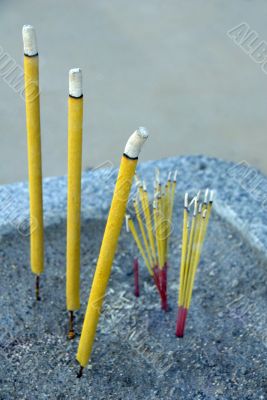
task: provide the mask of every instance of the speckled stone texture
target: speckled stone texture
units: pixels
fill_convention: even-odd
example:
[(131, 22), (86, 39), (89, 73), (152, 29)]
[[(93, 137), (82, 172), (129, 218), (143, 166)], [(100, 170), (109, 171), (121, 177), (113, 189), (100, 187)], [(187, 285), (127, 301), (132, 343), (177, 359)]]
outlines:
[[(27, 184), (0, 187), (0, 288), (1, 321), (0, 325), (0, 399), (151, 399), (188, 399), (263, 400), (267, 398), (266, 365), (267, 329), (266, 308), (267, 304), (266, 219), (267, 179), (244, 162), (237, 165), (206, 157), (198, 156), (174, 158), (140, 164), (138, 174), (147, 181), (151, 190), (155, 167), (159, 167), (163, 176), (177, 168), (179, 172), (177, 187), (173, 228), (170, 246), (169, 291), (170, 312), (161, 312), (158, 295), (144, 266), (140, 260), (140, 298), (134, 298), (132, 264), (136, 251), (132, 238), (123, 228), (92, 356), (91, 363), (80, 380), (75, 377), (78, 367), (75, 361), (78, 337), (70, 343), (67, 339), (67, 319), (65, 301), (66, 178), (53, 178), (44, 180), (44, 202), (46, 234), (46, 270), (41, 281), (42, 302), (36, 303), (34, 297), (34, 279), (29, 269), (28, 202)], [(182, 216), (183, 195), (186, 190), (192, 192), (209, 187), (216, 191), (216, 198), (196, 282), (184, 339), (175, 338)], [(75, 319), (78, 336), (81, 328), (91, 282), (98, 254), (117, 171), (112, 169), (99, 169), (83, 174), (81, 265), (81, 294), (82, 306)]]

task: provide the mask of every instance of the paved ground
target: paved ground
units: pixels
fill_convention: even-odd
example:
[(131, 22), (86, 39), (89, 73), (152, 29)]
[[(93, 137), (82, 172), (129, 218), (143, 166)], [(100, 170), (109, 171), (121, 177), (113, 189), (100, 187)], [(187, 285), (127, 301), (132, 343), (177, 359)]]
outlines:
[[(143, 159), (153, 159), (174, 155), (203, 153), (237, 161), (245, 160), (267, 173), (265, 150), (267, 145), (266, 120), (267, 76), (255, 62), (229, 39), (225, 32), (245, 20), (258, 33), (260, 40), (267, 40), (267, 4), (262, 0), (251, 1), (239, 0), (232, 2), (213, 0), (148, 1), (102, 0), (80, 1), (60, 0), (55, 3), (51, 1), (12, 1), (2, 0), (0, 4), (0, 46), (22, 66), (22, 52), (21, 28), (24, 23), (32, 23), (37, 29), (41, 61), (42, 129), (44, 175), (57, 175), (66, 173), (67, 109), (68, 68), (75, 66), (82, 67), (84, 74), (85, 108), (84, 135), (84, 167), (96, 166), (108, 160), (117, 165), (127, 137), (138, 125), (146, 125), (153, 135), (143, 154)], [(0, 104), (1, 125), (0, 168), (0, 183), (27, 179), (26, 143), (24, 101), (0, 77), (0, 91), (2, 100)]]

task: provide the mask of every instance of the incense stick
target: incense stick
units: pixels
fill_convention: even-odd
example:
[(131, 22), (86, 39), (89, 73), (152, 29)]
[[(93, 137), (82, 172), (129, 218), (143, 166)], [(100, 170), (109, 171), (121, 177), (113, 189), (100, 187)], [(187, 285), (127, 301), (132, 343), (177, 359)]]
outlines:
[(43, 229), (43, 210), (42, 187), (42, 171), (41, 148), (40, 113), (39, 90), (39, 61), (36, 36), (34, 27), (30, 25), (23, 25), (22, 33), (24, 48), (24, 69), (25, 91), (26, 113), (27, 138), (28, 150), (28, 164), (29, 186), (30, 210), (30, 250), (31, 270), (36, 276), (36, 300), (40, 300), (40, 276), (44, 269), (44, 252)]
[(138, 203), (138, 198), (134, 199), (133, 206), (138, 223), (139, 233), (136, 228), (133, 221), (130, 216), (127, 216), (127, 231), (131, 232), (140, 253), (156, 286), (160, 296), (162, 309), (168, 311), (167, 292), (167, 278), (168, 262), (169, 240), (171, 233), (173, 210), (177, 175), (176, 171), (171, 179), (172, 173), (168, 173), (168, 180), (164, 186), (161, 181), (160, 170), (156, 169), (155, 173), (154, 190), (154, 197), (152, 211), (150, 209), (149, 197), (145, 180), (141, 183), (140, 179), (136, 177), (138, 189), (138, 194), (144, 219), (142, 219), (141, 212)]
[(152, 275), (153, 276), (152, 268), (151, 267), (147, 257), (141, 241), (138, 234), (133, 221), (130, 215), (126, 215), (126, 228), (127, 232), (130, 232), (131, 231), (133, 237), (140, 252), (140, 253), (142, 256), (146, 266), (151, 276)]
[[(188, 201), (188, 193), (185, 194), (184, 205), (183, 223), (182, 246), (180, 269), (180, 285), (178, 299), (178, 313), (176, 327), (176, 336), (183, 338), (187, 316), (191, 301), (193, 288), (197, 269), (200, 260), (202, 248), (205, 238), (213, 201), (213, 193), (211, 193), (208, 201), (209, 191), (206, 190), (203, 203), (200, 202), (200, 192), (194, 197), (190, 203)], [(191, 205), (194, 205), (193, 216), (189, 222), (189, 211)]]
[(82, 136), (83, 112), (82, 71), (78, 68), (74, 68), (69, 71), (69, 88), (68, 111), (68, 193), (67, 216), (67, 249), (66, 272), (66, 303), (70, 318), (70, 327), (68, 335), (69, 340), (75, 337), (73, 322), (73, 312), (80, 308), (80, 219), (81, 197), (81, 178), (82, 156)]
[(146, 231), (145, 230), (143, 221), (141, 216), (140, 211), (138, 204), (138, 198), (136, 198), (135, 200), (134, 198), (133, 204), (139, 227), (144, 244), (150, 266), (150, 268), (153, 268), (153, 262), (152, 253), (150, 249), (149, 244), (147, 237)]
[(132, 180), (135, 173), (139, 154), (143, 145), (148, 137), (148, 134), (145, 128), (140, 128), (129, 137), (125, 148), (120, 167), (111, 205), (102, 243), (94, 276), (83, 326), (77, 354), (77, 359), (81, 366), (85, 367), (89, 360), (91, 354), (99, 318), (110, 274), (119, 236), (121, 229), (132, 184)]
[(153, 231), (152, 219), (150, 210), (148, 194), (145, 182), (143, 182), (143, 186), (139, 185), (139, 195), (141, 200), (142, 208), (144, 214), (145, 220), (145, 224), (149, 240), (152, 256), (153, 261), (153, 265), (157, 265), (157, 260), (155, 242), (154, 238)]
[(138, 297), (140, 296), (139, 283), (139, 265), (138, 260), (139, 259), (135, 258), (133, 263), (134, 279), (134, 294), (137, 298)]

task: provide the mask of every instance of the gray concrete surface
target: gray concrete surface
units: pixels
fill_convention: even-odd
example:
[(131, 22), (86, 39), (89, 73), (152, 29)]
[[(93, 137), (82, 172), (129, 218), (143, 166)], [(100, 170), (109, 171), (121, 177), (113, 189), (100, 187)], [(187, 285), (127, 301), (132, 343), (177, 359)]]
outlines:
[[(66, 173), (67, 160), (67, 112), (68, 68), (75, 66), (83, 68), (85, 101), (83, 167), (99, 166), (109, 160), (114, 165), (118, 164), (121, 151), (129, 134), (139, 125), (146, 125), (154, 136), (143, 153), (143, 159), (155, 159), (182, 154), (206, 154), (237, 161), (245, 160), (267, 173), (267, 163), (265, 153), (267, 144), (266, 121), (267, 76), (255, 62), (229, 39), (226, 32), (243, 21), (256, 31), (261, 40), (267, 40), (267, 3), (262, 0), (251, 1), (193, 0), (166, 1), (94, 0), (88, 2), (79, 0), (39, 1), (1, 0), (0, 5), (0, 46), (21, 65), (23, 61), (21, 32), (22, 24), (31, 23), (37, 28), (40, 55), (43, 159), (44, 176), (61, 175)], [(24, 101), (0, 78), (1, 101), (0, 106), (1, 123), (0, 138), (0, 183), (25, 180), (27, 176), (27, 160)]]

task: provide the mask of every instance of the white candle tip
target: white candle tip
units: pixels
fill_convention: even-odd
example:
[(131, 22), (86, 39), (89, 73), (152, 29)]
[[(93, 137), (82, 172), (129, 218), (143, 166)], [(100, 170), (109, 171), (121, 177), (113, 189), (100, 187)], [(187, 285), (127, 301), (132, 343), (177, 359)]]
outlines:
[(82, 88), (82, 70), (79, 68), (74, 68), (69, 70), (69, 95), (73, 97), (77, 98), (81, 97), (83, 93)]
[(125, 147), (124, 154), (128, 157), (134, 159), (138, 158), (139, 155), (142, 147), (147, 139), (149, 135), (147, 129), (143, 127), (139, 127), (129, 138)]
[(38, 54), (37, 42), (35, 28), (31, 25), (24, 25), (22, 30), (22, 34), (24, 47), (24, 54), (28, 56), (34, 56)]

